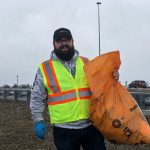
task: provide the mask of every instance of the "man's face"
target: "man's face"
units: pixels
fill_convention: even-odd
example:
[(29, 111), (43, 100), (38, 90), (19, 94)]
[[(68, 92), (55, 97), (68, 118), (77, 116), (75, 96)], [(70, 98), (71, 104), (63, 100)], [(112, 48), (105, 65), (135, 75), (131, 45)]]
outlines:
[(72, 39), (68, 39), (63, 37), (64, 38), (62, 38), (58, 40), (53, 42), (55, 54), (61, 59), (66, 61), (70, 60), (73, 56), (75, 52), (74, 47), (73, 41)]
[(54, 48), (57, 50), (59, 50), (63, 52), (63, 53), (67, 53), (69, 50), (69, 49), (73, 47), (73, 40), (72, 39), (62, 38), (56, 41), (54, 41)]

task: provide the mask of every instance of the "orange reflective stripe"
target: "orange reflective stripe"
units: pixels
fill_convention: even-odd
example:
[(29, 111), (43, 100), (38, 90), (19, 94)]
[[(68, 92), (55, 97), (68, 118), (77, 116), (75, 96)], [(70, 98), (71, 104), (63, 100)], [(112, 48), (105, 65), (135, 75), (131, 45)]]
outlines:
[(53, 67), (52, 60), (51, 61), (50, 59), (49, 64), (51, 68), (54, 79), (54, 80), (59, 91), (60, 93), (61, 91), (60, 86), (56, 77), (56, 75)]
[(87, 88), (80, 88), (77, 90), (82, 91), (86, 91), (87, 89), (87, 91), (91, 89), (89, 87)]
[(77, 100), (76, 96), (75, 98), (72, 98), (61, 101), (52, 102), (48, 102), (48, 105), (52, 105), (61, 104), (73, 101)]
[(43, 71), (44, 69), (44, 74), (45, 74), (48, 87), (52, 90), (53, 93), (55, 93), (53, 88), (50, 83), (50, 81), (48, 77), (48, 76), (44, 63), (42, 63)]
[(84, 99), (87, 100), (91, 98), (91, 96), (80, 96), (80, 99)]
[(65, 91), (60, 93), (52, 94), (48, 94), (48, 98), (49, 97), (61, 96), (62, 95), (72, 93), (77, 91), (74, 90), (68, 90), (70, 91)]

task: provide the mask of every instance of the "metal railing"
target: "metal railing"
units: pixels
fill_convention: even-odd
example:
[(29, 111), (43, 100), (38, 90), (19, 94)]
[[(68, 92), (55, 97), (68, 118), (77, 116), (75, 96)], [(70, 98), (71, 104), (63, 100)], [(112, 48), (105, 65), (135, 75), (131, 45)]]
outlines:
[(150, 110), (150, 89), (142, 89), (144, 88), (139, 89), (135, 88), (130, 88), (132, 89), (128, 89), (128, 90), (134, 98), (142, 110)]
[[(31, 88), (0, 88), (0, 100), (6, 100), (23, 101), (30, 101), (31, 92)], [(132, 94), (132, 95), (135, 99), (142, 110), (146, 110), (146, 114), (149, 110), (150, 112), (150, 89), (146, 89), (140, 88), (142, 89), (133, 88), (131, 88), (127, 90)]]
[[(31, 93), (31, 88), (0, 88), (0, 100), (7, 100), (16, 102), (19, 101), (27, 101), (29, 104)], [(142, 111), (149, 123), (150, 123), (150, 89), (141, 89), (132, 88), (128, 89), (128, 90), (134, 98), (138, 104)]]
[(20, 101), (28, 101), (29, 103), (31, 94), (31, 89), (29, 88), (0, 88), (0, 100), (5, 100)]

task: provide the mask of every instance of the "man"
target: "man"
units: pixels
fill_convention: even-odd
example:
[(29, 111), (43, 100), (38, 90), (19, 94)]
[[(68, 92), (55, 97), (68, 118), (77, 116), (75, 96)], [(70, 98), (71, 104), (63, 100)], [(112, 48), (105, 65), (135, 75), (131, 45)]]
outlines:
[[(83, 68), (84, 64), (89, 61), (87, 58), (79, 56), (79, 52), (74, 48), (74, 43), (72, 35), (69, 29), (63, 28), (59, 28), (54, 32), (53, 39), (53, 43), (54, 49), (51, 53), (50, 59), (40, 64), (38, 69), (31, 94), (30, 106), (32, 115), (35, 125), (35, 133), (38, 139), (44, 139), (48, 131), (43, 119), (42, 114), (44, 110), (45, 105), (43, 101), (47, 100), (48, 108), (50, 116), (50, 121), (53, 127), (54, 141), (55, 145), (58, 150), (80, 150), (80, 146), (82, 146), (83, 150), (105, 150), (104, 138), (95, 128), (92, 124), (89, 119), (89, 109), (91, 93), (90, 89), (87, 82), (85, 74)], [(118, 81), (119, 76), (118, 72), (114, 70), (113, 75)]]

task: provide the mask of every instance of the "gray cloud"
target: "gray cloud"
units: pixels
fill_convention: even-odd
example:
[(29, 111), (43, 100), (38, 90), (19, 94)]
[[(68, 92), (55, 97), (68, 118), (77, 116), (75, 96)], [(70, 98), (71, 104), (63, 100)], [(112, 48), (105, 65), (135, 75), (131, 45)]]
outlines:
[[(75, 46), (80, 52), (81, 55), (92, 58), (96, 57), (98, 54), (98, 36), (97, 13), (97, 8), (96, 1), (86, 0), (80, 0), (76, 1), (70, 0), (31, 0), (33, 1), (25, 0), (20, 1), (18, 0), (0, 0), (0, 58), (0, 85), (7, 84), (13, 85), (12, 84), (16, 83), (16, 75), (19, 74), (19, 83), (32, 83), (39, 63), (49, 58), (50, 52), (53, 48), (52, 42), (52, 38), (54, 30), (60, 27), (67, 27), (71, 29), (74, 38)], [(150, 81), (149, 63), (150, 64), (149, 54), (150, 44), (149, 46), (150, 32), (150, 9), (149, 11), (150, 1), (146, 0), (141, 1), (139, 0), (107, 0), (103, 0), (100, 6), (101, 28), (101, 52), (104, 53), (114, 50), (119, 49), (121, 57), (120, 79), (123, 84), (126, 81), (130, 82), (136, 79)]]

